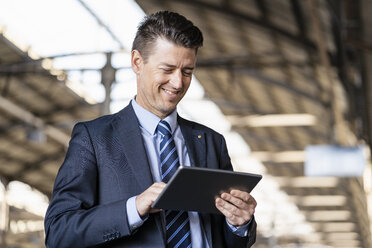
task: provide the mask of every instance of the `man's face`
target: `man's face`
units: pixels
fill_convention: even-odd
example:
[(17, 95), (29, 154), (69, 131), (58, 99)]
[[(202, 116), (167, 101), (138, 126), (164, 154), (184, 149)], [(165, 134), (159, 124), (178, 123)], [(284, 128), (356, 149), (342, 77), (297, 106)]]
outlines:
[(196, 61), (196, 53), (195, 49), (182, 47), (164, 39), (158, 38), (146, 62), (137, 50), (132, 51), (132, 67), (137, 76), (137, 95), (136, 100), (139, 105), (163, 119), (175, 110), (178, 103), (186, 93), (189, 87)]

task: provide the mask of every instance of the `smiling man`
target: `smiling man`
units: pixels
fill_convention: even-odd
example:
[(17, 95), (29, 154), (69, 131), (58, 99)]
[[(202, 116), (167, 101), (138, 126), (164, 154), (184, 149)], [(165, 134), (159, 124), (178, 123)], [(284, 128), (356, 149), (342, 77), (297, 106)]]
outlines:
[(191, 48), (187, 48), (180, 45), (176, 45), (165, 38), (159, 37), (154, 41), (153, 48), (154, 52), (147, 58), (141, 56), (139, 50), (134, 49), (132, 52), (132, 67), (137, 76), (137, 94), (136, 101), (139, 105), (162, 119), (166, 118), (170, 114), (175, 110), (178, 103), (186, 93), (191, 83), (192, 73), (195, 66), (196, 58), (196, 50)]
[(176, 13), (161, 11), (145, 18), (139, 27), (133, 45), (131, 59), (132, 67), (137, 79), (137, 94), (128, 106), (116, 114), (105, 116), (89, 122), (78, 123), (74, 128), (66, 158), (58, 173), (55, 183), (52, 199), (45, 218), (46, 243), (47, 247), (192, 247), (249, 247), (255, 242), (256, 230), (256, 223), (253, 216), (257, 202), (249, 193), (237, 190), (221, 194), (214, 203), (221, 214), (205, 214), (190, 212), (154, 209), (150, 207), (179, 166), (195, 166), (226, 170), (233, 170), (223, 136), (204, 126), (184, 119), (177, 115), (177, 105), (186, 93), (190, 85), (193, 71), (195, 67), (198, 48), (202, 46), (203, 40), (201, 31), (184, 17)]

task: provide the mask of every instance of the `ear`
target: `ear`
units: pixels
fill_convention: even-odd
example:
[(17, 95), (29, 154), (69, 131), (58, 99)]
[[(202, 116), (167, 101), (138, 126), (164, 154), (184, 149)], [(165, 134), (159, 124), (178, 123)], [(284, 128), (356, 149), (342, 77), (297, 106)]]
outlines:
[(142, 57), (139, 51), (137, 50), (133, 50), (131, 53), (131, 65), (134, 72), (134, 73), (138, 74), (140, 71), (144, 62)]

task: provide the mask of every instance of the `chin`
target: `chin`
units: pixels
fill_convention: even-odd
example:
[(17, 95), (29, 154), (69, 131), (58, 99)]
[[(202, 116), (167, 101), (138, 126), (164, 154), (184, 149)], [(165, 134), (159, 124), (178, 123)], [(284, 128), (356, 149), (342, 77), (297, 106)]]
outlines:
[(161, 111), (164, 115), (168, 115), (172, 113), (176, 108), (175, 106), (171, 107), (161, 109)]

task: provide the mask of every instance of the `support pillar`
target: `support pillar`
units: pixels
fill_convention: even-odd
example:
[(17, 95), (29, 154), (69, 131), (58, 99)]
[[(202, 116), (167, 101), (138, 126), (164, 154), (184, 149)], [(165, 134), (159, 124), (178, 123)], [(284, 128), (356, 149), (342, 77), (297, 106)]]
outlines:
[(112, 57), (112, 53), (110, 52), (105, 54), (107, 59), (105, 66), (101, 69), (101, 82), (103, 85), (105, 89), (105, 99), (102, 106), (102, 114), (105, 115), (110, 114), (111, 93), (111, 88), (115, 80), (116, 69), (113, 67), (111, 61)]

